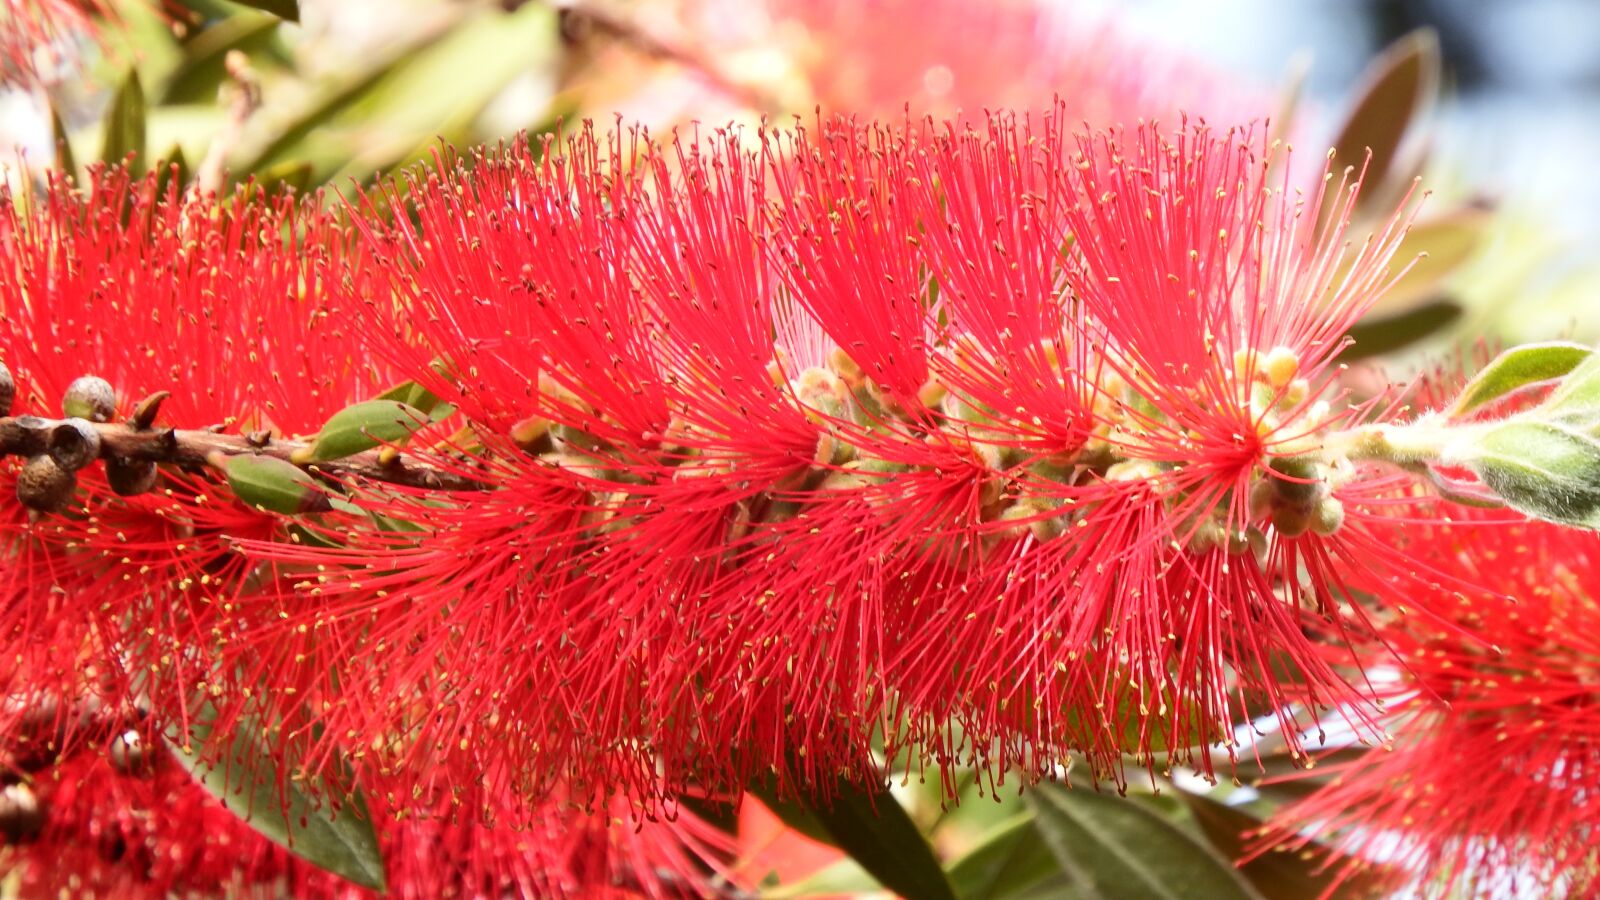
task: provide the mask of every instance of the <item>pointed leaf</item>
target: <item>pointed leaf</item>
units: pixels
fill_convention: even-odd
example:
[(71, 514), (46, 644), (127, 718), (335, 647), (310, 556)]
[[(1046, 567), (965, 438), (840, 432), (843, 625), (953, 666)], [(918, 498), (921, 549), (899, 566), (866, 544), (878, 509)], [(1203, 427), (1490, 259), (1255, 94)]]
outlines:
[(1593, 435), (1561, 423), (1516, 418), (1481, 431), (1470, 431), (1445, 450), (1445, 461), (1467, 465), (1507, 505), (1534, 518), (1555, 523), (1600, 530), (1600, 441)]
[(1035, 825), (1045, 843), (1075, 883), (1091, 895), (1113, 900), (1182, 900), (1203, 896), (1209, 900), (1252, 900), (1258, 896), (1233, 867), (1144, 805), (1123, 798), (1082, 790), (1069, 790), (1054, 784), (1041, 784), (1026, 796), (1036, 815)]
[[(802, 802), (806, 811), (821, 827), (828, 842), (842, 849), (885, 887), (913, 900), (955, 900), (955, 895), (932, 848), (901, 805), (886, 788), (868, 791), (857, 785), (842, 781), (835, 786), (831, 803)], [(768, 791), (758, 788), (752, 792), (789, 824), (789, 820), (779, 808), (785, 805)]]
[(1446, 299), (1437, 300), (1417, 305), (1407, 311), (1391, 316), (1364, 318), (1349, 329), (1348, 336), (1354, 342), (1340, 353), (1339, 360), (1345, 363), (1391, 353), (1441, 332), (1459, 320), (1463, 310), (1456, 302)]
[(53, 140), (56, 151), (56, 169), (70, 175), (75, 175), (77, 171), (77, 165), (71, 142), (63, 121), (56, 106), (52, 102), (50, 109)]
[(223, 470), (230, 486), (240, 500), (255, 507), (288, 515), (322, 512), (332, 509), (330, 498), (313, 477), (290, 462), (278, 458), (255, 455), (236, 455), (214, 460), (214, 464)]
[(136, 173), (143, 170), (146, 147), (146, 108), (144, 95), (137, 70), (130, 70), (114, 95), (105, 115), (101, 161), (112, 165), (119, 164), (131, 154), (136, 157), (129, 167)]
[[(424, 413), (432, 415), (440, 402), (440, 398), (417, 382), (413, 380), (403, 382), (387, 390), (374, 399), (396, 401), (413, 407)], [(443, 417), (433, 416), (435, 420)]]
[(1421, 29), (1398, 39), (1369, 65), (1353, 107), (1333, 144), (1336, 164), (1360, 168), (1371, 150), (1365, 183), (1368, 189), (1363, 191), (1358, 203), (1365, 208), (1382, 199), (1379, 187), (1395, 172), (1398, 154), (1410, 124), (1431, 106), (1437, 94), (1441, 63), (1437, 36), (1429, 29)]
[(1593, 355), (1592, 347), (1565, 341), (1522, 345), (1503, 352), (1494, 359), (1465, 386), (1448, 411), (1448, 419), (1460, 419), (1504, 396), (1529, 385), (1566, 376)]
[(1034, 825), (1033, 816), (1029, 814), (1018, 817), (987, 832), (978, 844), (947, 868), (948, 876), (958, 896), (964, 900), (1006, 900), (1024, 893), (1062, 875), (1062, 868)]
[[(1334, 887), (1340, 887), (1340, 897), (1370, 897), (1380, 895), (1393, 883), (1395, 872), (1315, 843), (1299, 851), (1268, 851), (1242, 864), (1238, 870), (1266, 900), (1297, 900), (1301, 898), (1329, 896)], [(1205, 796), (1178, 791), (1178, 795), (1188, 807), (1196, 823), (1222, 857), (1229, 860), (1241, 859), (1249, 853), (1257, 832), (1264, 824), (1261, 819)], [(1339, 878), (1346, 865), (1358, 865), (1362, 871)]]
[[(1474, 258), (1486, 240), (1493, 218), (1487, 209), (1476, 207), (1462, 207), (1413, 224), (1395, 251), (1394, 258), (1398, 263), (1411, 263), (1410, 267), (1382, 295), (1369, 314), (1387, 316), (1406, 311), (1437, 297), (1450, 277)], [(1348, 271), (1355, 261), (1349, 260), (1340, 270), (1341, 274)]]
[(241, 722), (222, 760), (204, 758), (195, 746), (209, 743), (216, 713), (207, 705), (195, 718), (187, 735), (171, 732), (163, 737), (172, 753), (200, 784), (254, 830), (313, 865), (362, 886), (379, 891), (385, 890), (385, 869), (379, 844), (364, 799), (358, 794), (340, 795), (324, 783), (308, 787), (288, 778), (252, 723)]
[(298, 0), (233, 0), (233, 2), (269, 13), (287, 21), (299, 23), (300, 19), (299, 4)]
[(401, 443), (430, 421), (428, 416), (414, 407), (391, 400), (369, 400), (347, 407), (332, 416), (323, 426), (312, 445), (309, 460), (326, 461), (344, 458), (382, 445)]
[(761, 891), (760, 896), (765, 900), (800, 900), (798, 898), (851, 896), (882, 892), (883, 886), (852, 859), (843, 859), (800, 880)]

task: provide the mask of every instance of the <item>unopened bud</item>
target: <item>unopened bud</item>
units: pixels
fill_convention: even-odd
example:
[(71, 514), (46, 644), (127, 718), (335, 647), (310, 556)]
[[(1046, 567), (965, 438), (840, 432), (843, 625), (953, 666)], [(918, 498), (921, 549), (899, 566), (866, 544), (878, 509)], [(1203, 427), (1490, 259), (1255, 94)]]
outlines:
[(1285, 388), (1298, 376), (1300, 363), (1298, 355), (1293, 349), (1281, 345), (1271, 349), (1262, 361), (1260, 374), (1275, 388)]
[(76, 487), (76, 477), (72, 472), (64, 468), (48, 455), (40, 455), (32, 458), (24, 465), (18, 477), (16, 488), (18, 500), (30, 509), (45, 513), (56, 513), (65, 509), (73, 497)]
[(85, 467), (99, 457), (101, 446), (101, 437), (92, 424), (81, 418), (71, 418), (52, 428), (48, 441), (48, 454), (64, 469), (74, 472)]
[(1321, 536), (1329, 536), (1337, 532), (1343, 525), (1345, 518), (1345, 512), (1342, 502), (1332, 497), (1324, 499), (1318, 504), (1312, 525), (1312, 531)]
[(1307, 505), (1281, 504), (1272, 509), (1271, 521), (1275, 530), (1282, 536), (1288, 538), (1298, 537), (1310, 530), (1317, 516), (1315, 506)]
[(68, 387), (63, 398), (63, 411), (65, 416), (80, 418), (99, 423), (109, 422), (115, 413), (116, 405), (115, 391), (107, 381), (96, 376), (83, 376), (74, 380)]
[(108, 484), (114, 492), (120, 496), (137, 496), (147, 493), (155, 487), (158, 479), (158, 470), (155, 463), (141, 460), (133, 460), (120, 457), (110, 457), (105, 462), (105, 470)]

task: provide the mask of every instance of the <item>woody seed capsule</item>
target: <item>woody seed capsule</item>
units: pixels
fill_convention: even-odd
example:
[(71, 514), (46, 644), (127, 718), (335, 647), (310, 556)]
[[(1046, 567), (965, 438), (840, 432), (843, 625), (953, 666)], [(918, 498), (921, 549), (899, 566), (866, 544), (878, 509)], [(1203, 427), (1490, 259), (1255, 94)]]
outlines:
[(107, 381), (96, 376), (80, 376), (69, 385), (63, 397), (63, 412), (68, 417), (75, 417), (101, 423), (110, 421), (115, 412), (116, 402), (115, 391)]
[(137, 496), (148, 492), (155, 487), (158, 476), (156, 463), (139, 460), (132, 460), (120, 457), (111, 457), (104, 462), (108, 485), (118, 496)]
[(10, 415), (15, 395), (15, 385), (13, 377), (8, 368), (0, 362), (0, 415)]
[(18, 476), (16, 491), (19, 501), (29, 508), (43, 513), (54, 513), (62, 511), (72, 499), (76, 486), (76, 477), (72, 472), (64, 468), (49, 455), (40, 455), (31, 458), (24, 466)]
[(98, 458), (101, 446), (101, 439), (98, 431), (88, 422), (80, 418), (74, 418), (59, 424), (50, 433), (48, 448), (49, 455), (63, 468), (72, 473), (81, 469)]

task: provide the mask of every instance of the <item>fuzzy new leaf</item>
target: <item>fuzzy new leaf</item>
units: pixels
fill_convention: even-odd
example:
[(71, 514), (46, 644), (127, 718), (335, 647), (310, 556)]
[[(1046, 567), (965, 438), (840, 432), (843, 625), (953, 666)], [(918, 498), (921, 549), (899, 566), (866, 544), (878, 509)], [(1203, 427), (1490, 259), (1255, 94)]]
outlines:
[(1493, 360), (1466, 385), (1448, 411), (1448, 418), (1458, 420), (1522, 387), (1568, 375), (1593, 355), (1592, 349), (1584, 345), (1566, 342), (1550, 342), (1522, 345), (1503, 352)]
[(1532, 517), (1550, 522), (1600, 530), (1600, 441), (1593, 435), (1559, 422), (1517, 418), (1471, 434), (1450, 449), (1448, 461), (1464, 463), (1509, 506)]

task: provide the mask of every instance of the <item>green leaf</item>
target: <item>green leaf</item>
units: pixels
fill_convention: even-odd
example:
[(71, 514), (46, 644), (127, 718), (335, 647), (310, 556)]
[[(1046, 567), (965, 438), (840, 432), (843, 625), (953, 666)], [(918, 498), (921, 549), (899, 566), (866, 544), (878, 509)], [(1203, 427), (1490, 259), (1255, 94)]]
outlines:
[(214, 461), (223, 471), (230, 486), (239, 499), (252, 506), (289, 515), (323, 512), (333, 509), (329, 496), (308, 473), (286, 460), (261, 455), (233, 455)]
[(948, 866), (947, 873), (958, 897), (964, 900), (1010, 900), (1063, 875), (1061, 866), (1045, 842), (1031, 814), (1023, 814), (989, 831), (974, 848)]
[[(840, 848), (884, 886), (911, 900), (955, 900), (955, 894), (930, 845), (903, 808), (885, 787), (872, 792), (841, 780), (834, 787), (831, 804), (804, 802), (805, 811), (821, 826), (828, 842)], [(752, 791), (789, 825), (790, 820), (780, 808), (785, 805), (765, 789), (759, 788)]]
[(349, 406), (334, 414), (323, 426), (312, 445), (309, 461), (337, 460), (387, 444), (396, 444), (404, 441), (430, 421), (428, 415), (407, 404), (385, 399), (374, 399)]
[(101, 160), (110, 165), (120, 164), (131, 154), (136, 157), (129, 167), (134, 173), (143, 172), (146, 152), (146, 105), (137, 70), (131, 69), (115, 93), (105, 114)]
[(766, 900), (793, 900), (797, 898), (850, 896), (882, 892), (883, 886), (869, 874), (854, 859), (843, 859), (816, 872), (801, 880), (761, 891), (760, 896)]
[[(1334, 887), (1340, 887), (1340, 897), (1368, 897), (1382, 894), (1395, 875), (1388, 869), (1317, 844), (1298, 851), (1269, 851), (1250, 859), (1239, 867), (1241, 874), (1266, 900), (1297, 900), (1301, 898), (1327, 896)], [(1236, 808), (1225, 805), (1205, 796), (1177, 791), (1201, 830), (1224, 859), (1241, 859), (1247, 854), (1263, 821)], [(1362, 870), (1339, 880), (1340, 873), (1347, 864), (1361, 865)]]
[[(1412, 265), (1380, 296), (1369, 315), (1388, 316), (1408, 311), (1418, 304), (1436, 300), (1447, 280), (1475, 257), (1495, 220), (1489, 210), (1479, 207), (1459, 207), (1442, 214), (1413, 224), (1394, 252), (1394, 260)], [(1352, 260), (1341, 269), (1341, 274), (1354, 264)]]
[[(1367, 68), (1363, 86), (1333, 144), (1334, 159), (1339, 163), (1360, 168), (1368, 158), (1365, 186), (1358, 203), (1361, 208), (1371, 208), (1384, 198), (1385, 191), (1377, 190), (1397, 172), (1398, 156), (1408, 129), (1436, 100), (1441, 66), (1438, 40), (1432, 29), (1420, 29), (1400, 38), (1383, 51)], [(1334, 203), (1324, 208), (1331, 211)]]
[(299, 0), (233, 0), (233, 2), (269, 13), (287, 21), (299, 23)]
[[(433, 414), (440, 403), (440, 398), (415, 381), (406, 381), (392, 387), (374, 399), (395, 401), (411, 406), (426, 414)], [(435, 416), (436, 420), (443, 417)]]
[(1592, 354), (1571, 371), (1541, 404), (1540, 411), (1565, 422), (1593, 425), (1600, 416), (1600, 354)]
[(275, 196), (289, 189), (302, 193), (306, 192), (312, 183), (313, 165), (306, 161), (286, 161), (265, 168), (256, 173), (254, 185), (261, 194), (268, 197)]
[(1348, 336), (1354, 342), (1339, 354), (1339, 361), (1345, 363), (1391, 353), (1443, 331), (1461, 318), (1462, 310), (1459, 304), (1449, 299), (1441, 299), (1417, 305), (1406, 311), (1390, 316), (1377, 317), (1367, 316), (1349, 329)]
[(1522, 345), (1503, 352), (1493, 360), (1465, 386), (1448, 411), (1447, 417), (1453, 420), (1465, 417), (1487, 404), (1529, 385), (1566, 376), (1593, 355), (1592, 349), (1584, 345), (1566, 342), (1550, 342)]
[(216, 715), (207, 705), (191, 720), (189, 734), (170, 733), (163, 736), (171, 752), (201, 785), (254, 830), (313, 865), (359, 885), (382, 892), (386, 888), (384, 861), (365, 801), (359, 794), (341, 795), (324, 782), (308, 787), (285, 775), (257, 729), (249, 722), (240, 722), (222, 761), (204, 758), (194, 746), (209, 743)]
[(1506, 504), (1531, 517), (1555, 523), (1600, 530), (1600, 439), (1563, 423), (1519, 418), (1479, 431), (1469, 431), (1445, 449), (1445, 461), (1467, 465)]
[(212, 103), (216, 101), (219, 87), (228, 79), (225, 60), (230, 52), (236, 50), (249, 54), (260, 52), (270, 57), (277, 41), (279, 18), (250, 12), (240, 12), (217, 21), (184, 43), (182, 60), (167, 81), (164, 91), (158, 94), (162, 105), (193, 103)]
[(1208, 849), (1142, 804), (1086, 790), (1068, 790), (1057, 785), (1040, 784), (1026, 798), (1036, 814), (1035, 827), (1064, 870), (1087, 894), (1112, 900), (1179, 900), (1202, 897), (1212, 900), (1246, 900), (1259, 897), (1235, 869)]
[(52, 102), (50, 106), (50, 110), (53, 139), (56, 151), (56, 169), (70, 175), (75, 175), (77, 171), (77, 166), (70, 139), (56, 105)]

